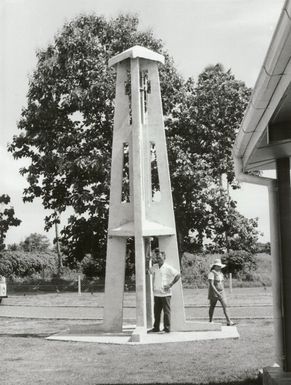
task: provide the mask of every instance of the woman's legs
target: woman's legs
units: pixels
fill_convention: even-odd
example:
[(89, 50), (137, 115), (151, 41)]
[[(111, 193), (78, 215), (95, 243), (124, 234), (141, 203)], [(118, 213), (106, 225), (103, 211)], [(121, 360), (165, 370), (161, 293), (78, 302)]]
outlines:
[(210, 299), (209, 314), (209, 322), (212, 322), (214, 312), (217, 301), (217, 299)]
[(231, 321), (227, 312), (227, 304), (224, 298), (219, 298), (219, 300), (222, 306), (225, 317), (228, 325), (231, 324)]

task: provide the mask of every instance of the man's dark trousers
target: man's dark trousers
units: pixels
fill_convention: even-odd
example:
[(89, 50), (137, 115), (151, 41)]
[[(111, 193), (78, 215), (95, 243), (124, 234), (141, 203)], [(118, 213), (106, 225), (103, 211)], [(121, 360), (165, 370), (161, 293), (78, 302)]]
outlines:
[(164, 329), (170, 331), (171, 306), (170, 304), (171, 302), (171, 296), (162, 297), (154, 296), (154, 319), (155, 317), (154, 325), (154, 329), (159, 330), (160, 328), (160, 324), (161, 312), (163, 309), (164, 317)]

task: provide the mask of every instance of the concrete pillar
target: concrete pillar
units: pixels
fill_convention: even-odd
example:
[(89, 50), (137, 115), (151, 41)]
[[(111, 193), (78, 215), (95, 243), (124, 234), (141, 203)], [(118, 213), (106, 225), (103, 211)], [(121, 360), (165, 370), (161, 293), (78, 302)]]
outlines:
[(105, 281), (104, 309), (103, 324), (103, 329), (107, 331), (122, 331), (123, 317), (123, 300), (124, 294), (125, 272), (126, 241), (126, 238), (118, 237), (113, 237), (109, 236), (107, 243), (106, 274)]
[(270, 220), (270, 235), (271, 245), (272, 267), (272, 286), (273, 308), (274, 329), (275, 343), (275, 355), (276, 363), (282, 367), (283, 367), (283, 359), (284, 355), (283, 348), (283, 328), (282, 307), (283, 309), (282, 300), (282, 279), (281, 281), (282, 270), (280, 252), (280, 234), (279, 211), (278, 186), (275, 184), (268, 188)]
[(282, 303), (283, 328), (283, 350), (284, 354), (283, 359), (283, 369), (286, 371), (291, 371), (291, 235), (291, 201), (290, 178), (290, 162), (289, 158), (284, 158), (276, 160), (276, 165), (278, 185), (278, 200), (279, 212), (280, 234), (281, 264)]
[[(146, 304), (147, 324), (147, 328), (152, 328), (153, 324), (153, 295), (152, 280), (152, 275), (146, 272)], [(150, 256), (151, 252), (151, 241), (149, 236), (145, 240), (145, 257)], [(146, 263), (146, 269), (152, 265), (149, 262), (148, 267)]]
[(145, 247), (142, 229), (145, 218), (145, 210), (144, 203), (145, 199), (143, 179), (143, 145), (142, 122), (141, 106), (140, 83), (140, 73), (139, 58), (131, 59), (131, 80), (132, 114), (132, 149), (134, 162), (133, 169), (133, 177), (134, 193), (133, 200), (135, 232), (135, 265), (136, 287), (136, 326), (139, 327), (146, 328), (147, 324), (146, 317), (146, 294), (145, 271)]

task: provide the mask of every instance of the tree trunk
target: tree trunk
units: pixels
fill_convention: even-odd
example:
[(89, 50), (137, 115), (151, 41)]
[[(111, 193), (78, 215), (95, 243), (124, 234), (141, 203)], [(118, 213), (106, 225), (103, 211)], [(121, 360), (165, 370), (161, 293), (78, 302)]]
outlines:
[[(221, 188), (225, 189), (227, 193), (228, 201), (228, 213), (229, 211), (229, 184), (226, 175), (226, 180), (224, 181), (222, 176), (226, 174), (222, 174), (220, 177), (220, 184)], [(227, 254), (229, 254), (229, 245), (228, 230), (226, 230), (225, 233), (225, 245)], [(226, 221), (228, 225), (228, 217)]]
[(59, 241), (58, 230), (58, 225), (59, 224), (55, 223), (55, 235), (56, 247), (58, 258), (58, 276), (60, 276), (62, 271), (63, 265), (62, 257), (60, 249)]
[(178, 251), (180, 263), (181, 263), (182, 254), (183, 248), (183, 236), (182, 232), (178, 227), (178, 225), (176, 230), (177, 234), (177, 241)]

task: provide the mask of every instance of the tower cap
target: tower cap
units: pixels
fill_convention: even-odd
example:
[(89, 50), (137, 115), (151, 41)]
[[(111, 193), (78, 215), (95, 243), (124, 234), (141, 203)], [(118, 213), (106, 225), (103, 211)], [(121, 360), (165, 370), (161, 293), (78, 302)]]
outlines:
[(153, 51), (147, 48), (137, 45), (135, 46), (130, 48), (126, 50), (121, 53), (116, 55), (110, 59), (108, 63), (110, 67), (128, 58), (134, 59), (136, 58), (140, 58), (159, 62), (163, 64), (164, 64), (165, 60), (164, 56)]

